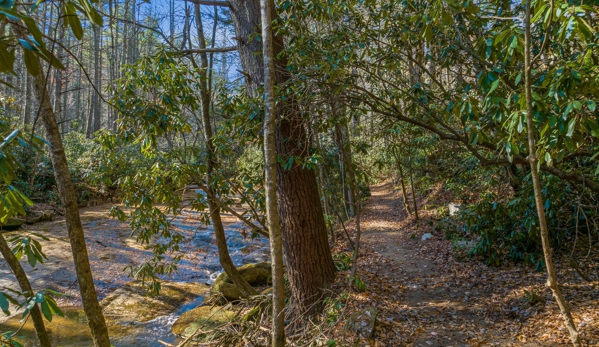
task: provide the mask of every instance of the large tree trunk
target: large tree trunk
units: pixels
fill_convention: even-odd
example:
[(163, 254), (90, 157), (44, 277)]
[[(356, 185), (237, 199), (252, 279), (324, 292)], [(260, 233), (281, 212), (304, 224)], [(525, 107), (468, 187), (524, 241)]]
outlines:
[[(3, 235), (0, 232), (0, 252), (11, 269), (15, 276), (20, 287), (23, 292), (30, 292), (33, 296), (33, 290), (25, 272), (17, 259), (12, 252)], [(36, 304), (30, 311), (31, 316), (38, 339), (41, 347), (51, 347), (50, 339), (46, 330), (42, 315), (38, 305)]]
[[(279, 211), (290, 290), (300, 312), (313, 311), (318, 307), (314, 305), (320, 298), (322, 289), (332, 283), (335, 277), (335, 268), (327, 238), (326, 226), (314, 170), (304, 169), (294, 161), (289, 170), (277, 165), (277, 179), (279, 203)], [(231, 4), (241, 60), (247, 84), (246, 88), (250, 95), (256, 96), (259, 84), (264, 78), (263, 61), (261, 55), (263, 45), (256, 39), (249, 40), (251, 35), (259, 32), (260, 22), (260, 11), (259, 0), (232, 0)], [(282, 161), (287, 161), (292, 157), (306, 158), (309, 154), (309, 142), (299, 107), (295, 102), (292, 95), (276, 106), (279, 120), (276, 131), (276, 150)], [(275, 83), (284, 84), (289, 78), (285, 71), (287, 63), (280, 54), (283, 49), (283, 39), (276, 34), (273, 38), (273, 53), (275, 57)]]
[[(41, 119), (45, 127), (47, 140), (50, 144), (50, 156), (54, 170), (57, 187), (65, 210), (65, 216), (79, 288), (85, 313), (87, 317), (92, 335), (94, 346), (99, 347), (111, 347), (103, 314), (99, 304), (92, 276), (84, 234), (80, 218), (76, 193), (71, 178), (63, 145), (58, 126), (46, 86), (46, 79), (44, 73), (39, 73), (33, 80), (33, 90), (39, 104)], [(12, 25), (19, 37), (25, 37), (26, 33), (18, 25)]]

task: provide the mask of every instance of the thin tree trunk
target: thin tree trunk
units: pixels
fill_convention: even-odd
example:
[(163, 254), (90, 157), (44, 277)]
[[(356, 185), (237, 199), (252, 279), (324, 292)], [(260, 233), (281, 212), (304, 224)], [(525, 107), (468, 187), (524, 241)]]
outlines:
[(398, 169), (400, 185), (401, 185), (403, 202), (409, 215), (411, 215), (412, 214), (411, 209), (409, 205), (408, 197), (406, 188), (404, 175), (400, 157), (398, 153), (395, 156), (397, 169)]
[(264, 130), (265, 186), (267, 220), (270, 237), (270, 249), (273, 278), (273, 302), (272, 347), (285, 347), (285, 324), (284, 320), (285, 298), (284, 275), (282, 244), (282, 236), (278, 212), (277, 191), (277, 160), (275, 134), (276, 128), (275, 64), (274, 63), (272, 22), (275, 5), (273, 0), (261, 0), (262, 30), (263, 55), (264, 63), (264, 88), (265, 110)]
[(32, 84), (31, 80), (32, 80), (31, 76), (27, 73), (26, 72), (25, 85), (25, 104), (23, 110), (24, 114), (23, 115), (23, 123), (24, 125), (28, 125), (32, 123), (31, 116), (31, 107), (32, 101), (31, 94), (31, 84)]
[(412, 161), (411, 144), (408, 149), (409, 155), (409, 174), (410, 178), (411, 192), (414, 208), (414, 214), (417, 221), (419, 220), (418, 209), (415, 190), (414, 182), (413, 178)]
[[(207, 75), (208, 59), (206, 53), (200, 53), (201, 64), (200, 73), (200, 80), (201, 86), (200, 90), (203, 127), (208, 155), (207, 170), (207, 195), (211, 218), (214, 227), (220, 263), (224, 270), (235, 285), (246, 298), (258, 293), (242, 278), (230, 257), (227, 245), (225, 232), (220, 213), (220, 208), (215, 191), (212, 186), (214, 171), (217, 165), (217, 160), (213, 142), (213, 136), (210, 113), (211, 96), (209, 91)], [(195, 10), (199, 44), (201, 50), (206, 48), (199, 4), (195, 4)]]
[(94, 85), (98, 91), (92, 90), (92, 99), (93, 121), (92, 134), (100, 130), (101, 123), (100, 104), (100, 100), (98, 92), (101, 90), (100, 81), (100, 53), (101, 55), (100, 46), (100, 32), (101, 28), (93, 25), (94, 55)]
[[(20, 287), (23, 292), (29, 292), (33, 296), (33, 290), (25, 272), (18, 260), (13, 254), (2, 233), (0, 233), (0, 252), (11, 269), (15, 276)], [(51, 347), (51, 343), (45, 327), (44, 320), (38, 305), (36, 304), (30, 311), (31, 316), (38, 339), (41, 347)]]
[[(65, 210), (65, 218), (78, 282), (83, 305), (89, 324), (93, 341), (95, 347), (111, 347), (103, 314), (97, 298), (82, 226), (77, 202), (77, 198), (69, 170), (65, 153), (59, 129), (46, 87), (46, 79), (44, 73), (39, 73), (34, 79), (34, 91), (40, 107), (40, 116), (45, 127), (47, 139), (50, 144), (50, 156), (54, 170), (57, 187)], [(13, 24), (13, 28), (20, 38), (27, 35), (21, 27)]]
[(544, 204), (541, 185), (538, 168), (538, 159), (536, 153), (535, 131), (533, 120), (533, 111), (532, 83), (531, 40), (530, 16), (531, 8), (531, 0), (526, 0), (526, 10), (524, 23), (525, 27), (525, 85), (526, 101), (527, 143), (529, 154), (528, 159), (530, 163), (536, 209), (538, 214), (540, 234), (542, 242), (544, 257), (548, 276), (546, 285), (551, 289), (554, 296), (560, 309), (565, 325), (569, 332), (573, 347), (582, 347), (578, 331), (577, 330), (568, 304), (564, 298), (558, 285), (555, 267), (554, 267), (548, 229), (544, 209)]

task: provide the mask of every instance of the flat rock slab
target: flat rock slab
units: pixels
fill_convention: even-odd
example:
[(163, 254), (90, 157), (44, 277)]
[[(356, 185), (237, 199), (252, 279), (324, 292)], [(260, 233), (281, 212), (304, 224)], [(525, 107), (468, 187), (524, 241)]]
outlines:
[(200, 283), (162, 282), (159, 296), (147, 296), (146, 291), (139, 282), (130, 282), (118, 289), (101, 301), (101, 306), (106, 317), (113, 322), (146, 322), (161, 316), (174, 312), (186, 303), (195, 301), (199, 297), (205, 295), (210, 290), (208, 285)]

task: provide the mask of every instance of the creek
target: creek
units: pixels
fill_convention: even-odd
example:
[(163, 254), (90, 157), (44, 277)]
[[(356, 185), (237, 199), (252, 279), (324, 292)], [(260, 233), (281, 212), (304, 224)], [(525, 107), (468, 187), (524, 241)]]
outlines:
[[(159, 297), (150, 298), (128, 277), (125, 268), (142, 262), (151, 256), (151, 250), (136, 242), (128, 225), (108, 217), (110, 206), (99, 206), (81, 211), (91, 265), (97, 292), (103, 306), (112, 344), (116, 347), (151, 347), (164, 346), (157, 341), (175, 344), (181, 340), (171, 333), (171, 326), (181, 314), (200, 305), (211, 284), (222, 271), (219, 261), (213, 229), (201, 222), (198, 213), (186, 210), (180, 215), (172, 218), (172, 227), (183, 236), (179, 252), (168, 257), (182, 255), (177, 271), (163, 278), (165, 284)], [(55, 316), (52, 322), (45, 322), (54, 346), (91, 346), (91, 336), (81, 306), (68, 238), (64, 219), (27, 226), (21, 231), (43, 235), (49, 240), (38, 238), (48, 259), (44, 264), (31, 268), (24, 258), (21, 262), (35, 289), (53, 289), (65, 295), (57, 301), (65, 313), (64, 317)], [(268, 240), (260, 237), (252, 239), (242, 224), (238, 223), (232, 215), (223, 214), (229, 251), (236, 266), (251, 263), (269, 261)], [(26, 347), (38, 346), (32, 324), (28, 320), (15, 336)], [(18, 289), (15, 279), (7, 265), (0, 261), (0, 288)], [(13, 317), (0, 318), (0, 332), (19, 330), (21, 314), (13, 312)]]

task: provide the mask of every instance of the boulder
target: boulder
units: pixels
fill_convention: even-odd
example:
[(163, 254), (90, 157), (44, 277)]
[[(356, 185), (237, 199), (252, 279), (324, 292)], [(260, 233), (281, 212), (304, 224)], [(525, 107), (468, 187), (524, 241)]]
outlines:
[(1, 230), (4, 231), (12, 231), (20, 229), (23, 224), (25, 223), (25, 219), (15, 218), (9, 218), (8, 220), (0, 225)]
[[(237, 268), (242, 278), (252, 286), (265, 286), (269, 284), (271, 280), (271, 267), (270, 263), (264, 262), (259, 263), (247, 264)], [(226, 273), (223, 273), (218, 276), (213, 285), (211, 290), (211, 294), (222, 294), (226, 300), (231, 301), (239, 300), (242, 296), (241, 293), (233, 283)]]
[(32, 214), (27, 216), (26, 224), (33, 224), (41, 222), (50, 221), (54, 220), (54, 211), (50, 210), (45, 210), (41, 211), (33, 211), (33, 213)]
[(375, 328), (376, 321), (377, 315), (377, 309), (373, 307), (367, 307), (351, 315), (348, 320), (346, 324), (346, 329), (355, 333), (362, 338), (366, 339), (370, 339), (373, 335)]
[(226, 307), (218, 306), (201, 306), (182, 314), (172, 326), (172, 330), (173, 334), (186, 338), (198, 331), (198, 329), (208, 330), (218, 326), (223, 325), (232, 320), (235, 316), (235, 312), (226, 309)]

